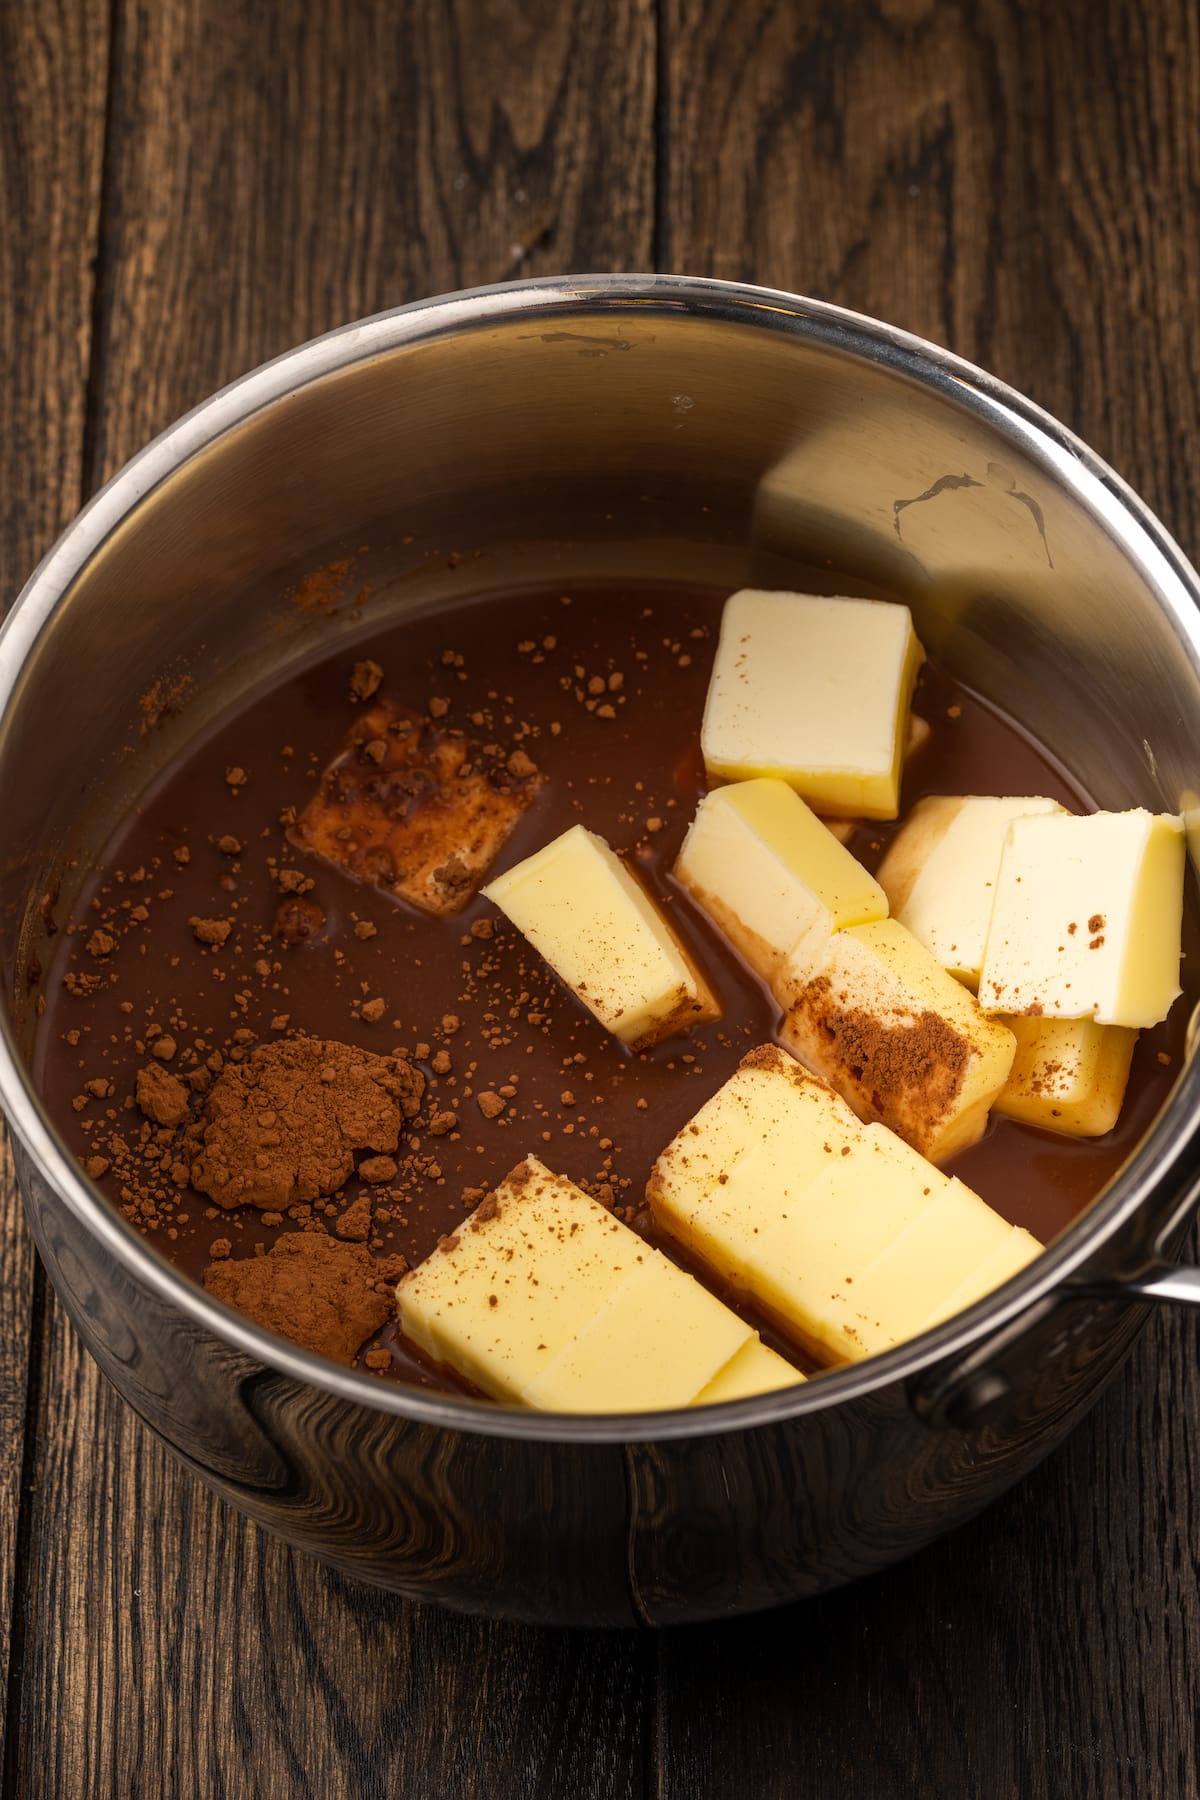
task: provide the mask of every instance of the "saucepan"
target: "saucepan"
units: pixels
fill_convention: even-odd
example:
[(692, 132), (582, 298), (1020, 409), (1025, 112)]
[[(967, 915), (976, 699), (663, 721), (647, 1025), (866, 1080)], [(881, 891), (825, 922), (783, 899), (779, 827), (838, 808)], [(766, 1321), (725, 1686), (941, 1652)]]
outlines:
[[(315, 1359), (220, 1306), (137, 1236), (89, 1183), (42, 1107), (28, 1071), (50, 929), (114, 822), (157, 771), (253, 684), (380, 620), (474, 591), (573, 581), (787, 584), (815, 563), (909, 601), (928, 649), (1047, 744), (1097, 804), (1195, 812), (1200, 781), (1200, 581), (1161, 525), (1097, 457), (1042, 411), (974, 367), (886, 325), (794, 295), (700, 279), (628, 276), (510, 284), (405, 307), (334, 332), (252, 373), (183, 418), (126, 467), (68, 528), (14, 605), (0, 640), (0, 949), (5, 977), (0, 1087), (32, 1228), (49, 1276), (80, 1337), (127, 1403), (189, 1469), (257, 1522), (351, 1575), (424, 1600), (540, 1622), (655, 1625), (738, 1613), (814, 1594), (882, 1567), (971, 1516), (1050, 1451), (1096, 1399), (1159, 1299), (1200, 1306), (1200, 1273), (1169, 1260), (1200, 1193), (1200, 1067), (1189, 1056), (1154, 1127), (1088, 1211), (1017, 1278), (960, 1316), (885, 1354), (786, 1391), (700, 1411), (586, 1418), (525, 1413), (392, 1385)], [(340, 554), (358, 557), (364, 594), (347, 615), (315, 616), (285, 600), (305, 570)], [(186, 704), (146, 706), (166, 690)]]

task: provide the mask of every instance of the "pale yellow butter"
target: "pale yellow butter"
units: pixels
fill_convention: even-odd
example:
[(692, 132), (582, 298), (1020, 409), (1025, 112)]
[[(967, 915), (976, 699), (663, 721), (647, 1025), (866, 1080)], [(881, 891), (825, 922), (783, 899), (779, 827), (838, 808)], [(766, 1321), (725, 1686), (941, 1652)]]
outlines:
[(778, 1358), (764, 1364), (741, 1354), (761, 1344), (752, 1327), (574, 1184), (531, 1157), (512, 1171), (487, 1200), (396, 1288), (401, 1330), (428, 1356), (455, 1369), (489, 1396), (538, 1409), (583, 1413), (649, 1410), (697, 1404), (728, 1368), (730, 1385), (752, 1393), (756, 1366), (766, 1388), (784, 1385)]
[(719, 1006), (659, 910), (639, 882), (602, 838), (577, 825), (488, 884), (482, 891), (506, 914), (603, 1026), (632, 1047), (645, 1047), (701, 1021), (719, 1016)]
[(828, 930), (886, 917), (889, 902), (881, 887), (785, 782), (766, 777), (719, 787), (701, 800), (673, 871), (753, 969), (768, 980), (799, 936), (818, 921)]
[(646, 1245), (643, 1262), (603, 1306), (583, 1322), (574, 1338), (522, 1392), (523, 1403), (537, 1409), (569, 1412), (654, 1410), (688, 1405), (755, 1336), (750, 1327), (692, 1277)]
[(693, 1405), (719, 1404), (791, 1386), (802, 1378), (793, 1366), (755, 1337), (745, 1344), (718, 1375), (694, 1398)]
[(923, 655), (907, 607), (889, 602), (743, 589), (726, 601), (702, 727), (702, 752), (710, 777), (732, 781), (775, 775), (788, 783), (818, 811), (859, 817), (894, 818), (898, 810), (901, 767), (913, 688)]
[(879, 881), (889, 901), (891, 912), (950, 973), (974, 988), (978, 984), (999, 869), (1009, 824), (1017, 817), (1064, 811), (1055, 800), (1037, 797), (931, 796), (916, 803), (892, 842), (879, 869)]
[(780, 1196), (800, 1195), (828, 1162), (857, 1140), (862, 1128), (844, 1100), (775, 1045), (757, 1047), (658, 1157), (648, 1189), (655, 1213), (670, 1212), (665, 1221), (674, 1239), (732, 1289), (752, 1292), (760, 1260), (762, 1232), (775, 1224), (774, 1216), (764, 1214), (758, 1198), (765, 1182)]
[(788, 1050), (832, 1085), (864, 1120), (879, 1119), (934, 1163), (943, 1162), (981, 1137), (990, 1107), (1007, 1080), (1016, 1047), (1012, 1032), (983, 1014), (974, 997), (897, 921), (889, 919), (828, 934), (815, 928), (793, 948), (774, 986), (785, 1013), (779, 1036)]
[(1103, 1024), (1142, 1028), (1162, 1021), (1178, 994), (1185, 844), (1181, 819), (1140, 810), (1078, 817), (1062, 814), (1013, 820), (1006, 837), (979, 985), (980, 1002), (989, 1013), (1092, 1019)]
[(1004, 1021), (1017, 1039), (1017, 1051), (1007, 1083), (994, 1104), (995, 1112), (1047, 1129), (1084, 1137), (1103, 1135), (1117, 1125), (1138, 1034), (1137, 1030), (1096, 1024), (1092, 1019), (1061, 1019), (1036, 1017), (1008, 1017)]
[[(722, 1281), (733, 1280), (780, 1330), (823, 1362), (846, 1362), (889, 1348), (970, 1304), (1032, 1259), (1042, 1247), (1028, 1233), (1009, 1225), (962, 1183), (946, 1176), (880, 1124), (859, 1125), (833, 1093), (812, 1077), (804, 1077), (810, 1101), (798, 1109), (790, 1097), (796, 1085), (775, 1052), (752, 1052), (757, 1081), (775, 1082), (777, 1109), (773, 1137), (762, 1136), (768, 1101), (759, 1093), (748, 1106), (741, 1070), (726, 1086), (742, 1093), (737, 1104), (706, 1107), (667, 1148), (652, 1171), (648, 1193), (656, 1220)], [(695, 1153), (709, 1120), (719, 1123), (727, 1150), (718, 1158)], [(732, 1141), (732, 1124), (740, 1116), (746, 1124), (741, 1144)]]

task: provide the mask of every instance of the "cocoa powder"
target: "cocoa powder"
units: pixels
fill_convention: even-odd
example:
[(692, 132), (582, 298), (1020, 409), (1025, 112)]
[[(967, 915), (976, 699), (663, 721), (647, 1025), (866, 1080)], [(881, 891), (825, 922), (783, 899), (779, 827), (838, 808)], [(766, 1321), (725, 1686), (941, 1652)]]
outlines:
[(411, 1063), (325, 1040), (296, 1038), (261, 1046), (240, 1064), (227, 1064), (207, 1095), (201, 1131), (201, 1146), (191, 1168), (191, 1184), (225, 1210), (247, 1204), (276, 1210), (336, 1193), (352, 1175), (356, 1151), (391, 1152), (397, 1148), (403, 1120), (418, 1113), (425, 1079)]
[(219, 1260), (210, 1264), (203, 1277), (206, 1290), (260, 1325), (317, 1354), (346, 1365), (351, 1364), (363, 1343), (384, 1324), (392, 1312), (392, 1298), (380, 1276), (380, 1267), (360, 1243), (341, 1241), (322, 1233), (293, 1232), (279, 1239), (266, 1256)]

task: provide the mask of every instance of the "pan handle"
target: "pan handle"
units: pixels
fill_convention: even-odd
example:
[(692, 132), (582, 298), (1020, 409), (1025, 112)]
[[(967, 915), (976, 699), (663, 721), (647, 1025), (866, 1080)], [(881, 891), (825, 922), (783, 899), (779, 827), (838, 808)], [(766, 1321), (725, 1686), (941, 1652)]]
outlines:
[(1068, 1279), (959, 1360), (914, 1380), (909, 1386), (909, 1400), (916, 1414), (929, 1424), (971, 1429), (995, 1420), (1013, 1404), (1033, 1356), (1051, 1362), (1072, 1360), (1073, 1350), (1093, 1326), (1098, 1309), (1112, 1305), (1173, 1304), (1200, 1310), (1200, 1267), (1172, 1262), (1162, 1251), (1176, 1241), (1200, 1204), (1200, 1177), (1191, 1158), (1188, 1174), (1165, 1222), (1160, 1220), (1152, 1238), (1127, 1243), (1125, 1255), (1111, 1271), (1091, 1271)]
[(1200, 1267), (1174, 1263), (1157, 1256), (1150, 1259), (1145, 1266), (1133, 1273), (1098, 1279), (1080, 1279), (1064, 1284), (1062, 1295), (1132, 1303), (1153, 1302), (1180, 1305), (1200, 1310)]

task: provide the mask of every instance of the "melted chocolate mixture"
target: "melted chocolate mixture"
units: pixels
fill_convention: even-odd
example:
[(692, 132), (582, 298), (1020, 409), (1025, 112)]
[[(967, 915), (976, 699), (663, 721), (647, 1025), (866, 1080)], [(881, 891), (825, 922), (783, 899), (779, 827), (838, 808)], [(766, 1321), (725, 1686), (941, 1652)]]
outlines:
[[(602, 590), (491, 596), (413, 618), (298, 675), (233, 714), (156, 783), (111, 842), (84, 890), (48, 983), (38, 1047), (38, 1079), (55, 1119), (82, 1160), (141, 1121), (131, 1098), (153, 1043), (173, 1042), (176, 1073), (216, 1050), (300, 1031), (385, 1053), (400, 1046), (419, 1061), (444, 1129), (413, 1144), (412, 1164), (390, 1188), (373, 1187), (372, 1251), (418, 1261), (528, 1152), (623, 1208), (637, 1208), (654, 1157), (754, 1045), (773, 1038), (778, 1008), (672, 880), (670, 870), (704, 784), (698, 734), (724, 592)], [(383, 669), (381, 696), (533, 758), (547, 778), (496, 865), (508, 866), (580, 820), (630, 857), (669, 912), (720, 999), (723, 1018), (643, 1054), (630, 1054), (591, 1018), (494, 907), (478, 897), (452, 918), (426, 917), (294, 850), (280, 821), (303, 807), (361, 706), (351, 693), (352, 669), (366, 657)], [(1166, 1024), (1141, 1036), (1119, 1127), (1102, 1141), (1074, 1140), (1001, 1119), (952, 1168), (1004, 1216), (1049, 1241), (1088, 1203), (1129, 1153), (1167, 1095), (1179, 1064), (1187, 1011), (1180, 1001)], [(1087, 807), (1043, 750), (939, 667), (926, 665), (914, 704), (933, 732), (906, 772), (903, 808), (929, 793), (1039, 794)], [(217, 1240), (242, 1257), (297, 1226), (249, 1208), (218, 1213), (187, 1189), (152, 1225), (125, 1210), (172, 1261), (199, 1278)], [(407, 1354), (389, 1324), (371, 1343), (393, 1353), (384, 1376), (454, 1388)], [(895, 826), (861, 826), (850, 847), (873, 868)], [(355, 1179), (330, 1215), (359, 1198)], [(110, 1174), (99, 1185), (123, 1203)]]

